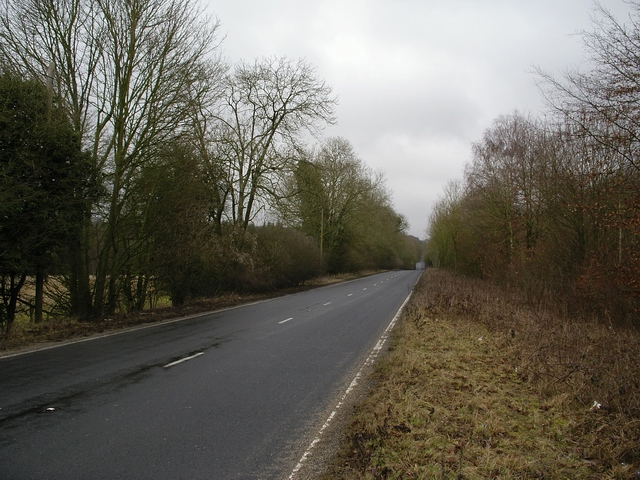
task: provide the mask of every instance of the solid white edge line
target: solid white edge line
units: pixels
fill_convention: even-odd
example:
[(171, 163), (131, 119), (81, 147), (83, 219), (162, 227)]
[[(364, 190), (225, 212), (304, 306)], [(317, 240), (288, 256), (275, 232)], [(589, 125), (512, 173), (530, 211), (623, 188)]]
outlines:
[(282, 321), (278, 322), (278, 324), (282, 324), (287, 322), (294, 319), (292, 318), (294, 317), (291, 317)]
[(195, 358), (200, 356), (204, 354), (205, 353), (201, 352), (181, 359), (168, 364), (163, 367), (164, 368), (168, 368), (176, 365), (181, 363)]
[(304, 453), (288, 478), (292, 480), (302, 467), (307, 458), (310, 456), (313, 449), (320, 441), (323, 434), (328, 427), (348, 396), (358, 383), (365, 368), (369, 366), (375, 361), (387, 340), (391, 332), (398, 320), (404, 307), (406, 306), (413, 292), (412, 289), (383, 333), (345, 392), (336, 406), (320, 429), (317, 435)]

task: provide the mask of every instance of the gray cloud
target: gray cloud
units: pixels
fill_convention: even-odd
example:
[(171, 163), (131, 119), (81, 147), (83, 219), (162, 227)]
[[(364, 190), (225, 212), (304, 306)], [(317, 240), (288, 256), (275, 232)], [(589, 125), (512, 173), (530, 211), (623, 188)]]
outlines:
[[(478, 140), (495, 117), (515, 111), (541, 111), (543, 104), (531, 71), (536, 64), (551, 72), (558, 72), (585, 59), (580, 40), (574, 33), (589, 28), (593, 4), (590, 0), (393, 0), (275, 0), (268, 2), (244, 0), (217, 0), (209, 6), (222, 22), (222, 30), (227, 36), (222, 48), (231, 61), (274, 55), (305, 58), (316, 66), (320, 77), (324, 78), (339, 97), (338, 124), (327, 129), (326, 134), (343, 136), (352, 142), (360, 157), (373, 168), (385, 171), (388, 185), (394, 191), (395, 208), (409, 218), (412, 234), (423, 237), (431, 207), (447, 181), (462, 176), (464, 164), (469, 160), (471, 143)], [(600, 2), (623, 21), (630, 8), (618, 0)]]

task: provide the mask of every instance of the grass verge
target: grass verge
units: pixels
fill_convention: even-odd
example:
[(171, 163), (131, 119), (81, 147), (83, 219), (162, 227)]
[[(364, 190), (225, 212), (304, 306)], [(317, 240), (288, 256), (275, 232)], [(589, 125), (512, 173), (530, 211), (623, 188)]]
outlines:
[(343, 448), (325, 475), (326, 479), (392, 479), (409, 478), (440, 479), (587, 478), (640, 478), (640, 336), (636, 330), (620, 330), (593, 322), (570, 320), (552, 312), (531, 308), (514, 294), (485, 283), (431, 269), (424, 273), (394, 333), (390, 351), (379, 361), (369, 396), (357, 408), (346, 430)]

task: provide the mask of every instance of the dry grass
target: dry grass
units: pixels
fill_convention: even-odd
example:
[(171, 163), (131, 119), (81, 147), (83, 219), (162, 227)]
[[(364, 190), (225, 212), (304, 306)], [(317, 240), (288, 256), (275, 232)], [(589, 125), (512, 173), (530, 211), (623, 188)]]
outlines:
[(635, 331), (623, 331), (593, 323), (578, 323), (525, 306), (517, 297), (491, 285), (435, 270), (426, 270), (394, 334), (392, 348), (379, 365), (371, 395), (357, 408), (347, 432), (344, 448), (325, 478), (399, 479), (404, 478), (500, 478), (640, 478), (640, 347), (640, 335)]

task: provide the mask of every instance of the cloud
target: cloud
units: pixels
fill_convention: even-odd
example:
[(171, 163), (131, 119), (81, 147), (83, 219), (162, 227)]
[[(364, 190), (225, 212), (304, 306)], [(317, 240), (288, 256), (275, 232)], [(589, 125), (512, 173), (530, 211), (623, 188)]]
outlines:
[[(590, 15), (594, 6), (591, 0), (349, 0), (273, 0), (269, 2), (242, 0), (216, 0), (210, 6), (219, 17), (227, 37), (223, 47), (231, 61), (273, 55), (305, 58), (317, 67), (318, 75), (325, 79), (339, 97), (338, 124), (327, 129), (326, 135), (341, 136), (351, 141), (361, 158), (371, 166), (385, 171), (388, 185), (393, 190), (396, 209), (408, 217), (413, 235), (423, 236), (432, 203), (449, 180), (462, 177), (464, 165), (470, 158), (471, 146), (498, 115), (516, 111), (540, 111), (544, 106), (531, 71), (535, 64), (554, 73), (585, 60), (580, 40), (572, 34), (590, 27)], [(624, 19), (631, 7), (618, 0), (603, 0), (618, 18)]]

